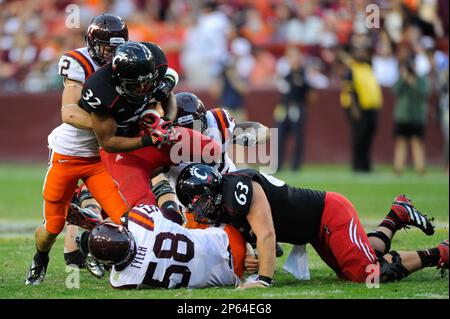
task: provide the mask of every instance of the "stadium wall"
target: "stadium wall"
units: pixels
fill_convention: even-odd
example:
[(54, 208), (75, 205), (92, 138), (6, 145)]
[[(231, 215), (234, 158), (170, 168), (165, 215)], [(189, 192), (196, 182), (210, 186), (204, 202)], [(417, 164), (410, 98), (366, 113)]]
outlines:
[[(46, 161), (48, 152), (47, 147), (47, 135), (61, 122), (60, 111), (61, 92), (54, 92), (42, 94), (0, 94), (0, 161), (9, 162), (23, 162)], [(350, 158), (349, 131), (348, 123), (343, 110), (339, 105), (339, 92), (336, 88), (317, 92), (316, 96), (309, 108), (306, 135), (305, 162), (310, 163), (348, 163)], [(394, 98), (390, 91), (386, 89), (384, 93), (384, 106), (380, 113), (379, 124), (373, 151), (375, 163), (391, 163), (393, 155), (393, 129), (392, 114)], [(279, 101), (279, 94), (274, 90), (253, 90), (246, 95), (245, 105), (250, 120), (258, 121), (270, 127), (273, 127), (273, 109)], [(426, 150), (428, 163), (441, 164), (443, 159), (443, 141), (440, 125), (432, 116), (434, 97), (430, 101), (430, 109), (426, 135)], [(216, 105), (214, 99), (205, 91), (195, 90), (196, 94), (209, 106)], [(189, 89), (185, 87), (179, 87), (177, 93)]]

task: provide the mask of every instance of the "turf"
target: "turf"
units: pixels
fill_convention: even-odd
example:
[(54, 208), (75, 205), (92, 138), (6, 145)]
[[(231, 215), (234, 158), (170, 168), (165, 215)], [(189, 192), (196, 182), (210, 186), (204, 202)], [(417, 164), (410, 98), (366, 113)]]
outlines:
[[(290, 245), (284, 245), (285, 255), (277, 260), (277, 271), (274, 278), (276, 282), (272, 289), (237, 291), (230, 287), (192, 290), (187, 289), (173, 290), (118, 291), (111, 289), (107, 279), (97, 280), (82, 269), (80, 273), (80, 289), (70, 289), (66, 287), (66, 281), (74, 271), (67, 270), (63, 260), (63, 243), (62, 236), (56, 243), (50, 255), (51, 259), (46, 278), (42, 285), (35, 287), (27, 287), (22, 284), (34, 251), (32, 228), (38, 225), (41, 217), (41, 191), (46, 165), (4, 165), (0, 167), (0, 298), (154, 298), (177, 299), (208, 298), (254, 298), (277, 299), (306, 298), (370, 298), (374, 299), (387, 298), (449, 298), (449, 277), (443, 279), (437, 270), (430, 268), (411, 275), (401, 282), (380, 285), (378, 289), (369, 289), (363, 284), (348, 283), (337, 280), (333, 272), (321, 261), (312, 248), (308, 246), (309, 263), (311, 270), (311, 281), (299, 281), (282, 270), (282, 264), (290, 249)], [(438, 168), (430, 169), (426, 176), (420, 178), (410, 171), (400, 178), (392, 175), (389, 167), (377, 167), (375, 173), (368, 175), (354, 175), (343, 166), (307, 166), (301, 173), (285, 171), (276, 175), (293, 185), (339, 192), (346, 196), (353, 202), (366, 229), (370, 231), (385, 214), (389, 208), (391, 200), (401, 192), (409, 195), (418, 209), (434, 217), (438, 228), (435, 234), (429, 238), (416, 229), (399, 232), (394, 239), (392, 245), (395, 250), (411, 250), (432, 247), (448, 237), (448, 213), (449, 209), (448, 184), (448, 176)]]

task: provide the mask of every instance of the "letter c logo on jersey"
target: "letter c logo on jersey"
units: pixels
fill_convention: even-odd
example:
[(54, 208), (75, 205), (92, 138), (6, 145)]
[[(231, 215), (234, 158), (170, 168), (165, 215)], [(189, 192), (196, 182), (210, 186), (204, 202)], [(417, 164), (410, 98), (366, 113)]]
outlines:
[[(243, 182), (238, 182), (240, 183), (237, 183), (235, 192), (234, 193), (236, 200), (240, 205), (245, 205), (247, 202), (247, 195), (249, 190), (248, 186), (242, 183)], [(239, 191), (239, 195), (238, 193)]]

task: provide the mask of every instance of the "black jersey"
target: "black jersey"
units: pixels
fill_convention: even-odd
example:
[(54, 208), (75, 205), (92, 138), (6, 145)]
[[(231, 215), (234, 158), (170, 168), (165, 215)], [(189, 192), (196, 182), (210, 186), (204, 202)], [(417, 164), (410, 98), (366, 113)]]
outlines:
[(116, 86), (112, 79), (112, 70), (111, 63), (110, 63), (101, 68), (88, 78), (84, 84), (79, 105), (85, 110), (90, 113), (108, 115), (112, 116), (117, 123), (117, 129), (116, 136), (123, 136), (132, 137), (138, 135), (139, 129), (138, 121), (141, 113), (144, 109), (148, 102), (132, 103), (122, 96), (116, 90)]
[[(85, 82), (79, 104), (83, 109), (90, 113), (101, 114), (106, 114), (111, 116), (117, 121), (117, 129), (116, 136), (122, 136), (133, 137), (138, 135), (139, 131), (139, 127), (138, 123), (140, 114), (144, 110), (145, 106), (152, 103), (156, 103), (152, 96), (144, 102), (138, 103), (132, 103), (118, 93), (115, 85), (112, 79), (112, 65), (109, 63), (90, 76)], [(167, 69), (167, 61), (164, 53), (160, 47), (152, 43), (147, 43), (147, 47), (153, 54), (157, 71), (157, 75), (156, 82), (160, 82), (166, 73)]]
[(268, 200), (271, 210), (277, 241), (294, 244), (305, 244), (309, 242), (318, 235), (324, 206), (325, 192), (307, 189), (298, 188), (290, 186), (282, 181), (270, 176), (251, 169), (245, 169), (223, 175), (222, 193), (223, 195), (223, 207), (229, 220), (226, 220), (234, 225), (244, 236), (247, 241), (253, 242), (256, 240), (250, 231), (250, 226), (247, 221), (246, 216), (249, 212), (253, 196), (252, 181), (256, 182), (261, 185)]

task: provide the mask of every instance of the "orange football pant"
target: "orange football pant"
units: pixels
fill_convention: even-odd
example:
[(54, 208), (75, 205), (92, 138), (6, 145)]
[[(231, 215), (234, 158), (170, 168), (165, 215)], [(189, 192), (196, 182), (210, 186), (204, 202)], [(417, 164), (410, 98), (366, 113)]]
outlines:
[[(240, 278), (242, 278), (244, 274), (245, 266), (246, 248), (246, 244), (244, 239), (241, 233), (233, 226), (229, 224), (225, 224), (224, 230), (228, 236), (231, 253), (233, 257), (233, 266), (235, 274)], [(211, 226), (205, 224), (199, 223), (194, 220), (194, 214), (188, 212), (184, 213), (186, 221), (184, 227), (191, 229), (204, 229)]]
[(120, 217), (128, 211), (128, 207), (122, 197), (117, 186), (109, 174), (104, 167), (99, 157), (81, 157), (62, 155), (50, 150), (50, 154), (47, 172), (43, 188), (43, 194), (44, 202), (43, 206), (44, 216), (44, 224), (47, 231), (53, 234), (59, 234), (64, 228), (67, 211), (78, 184), (79, 179), (82, 179), (94, 197), (114, 222), (120, 224)]

